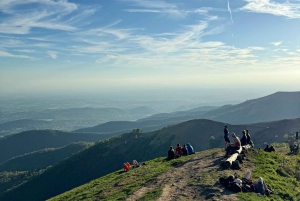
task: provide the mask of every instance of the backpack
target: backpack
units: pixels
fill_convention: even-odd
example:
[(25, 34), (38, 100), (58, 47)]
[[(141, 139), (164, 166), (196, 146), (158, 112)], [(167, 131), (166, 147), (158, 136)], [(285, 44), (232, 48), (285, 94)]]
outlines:
[(229, 184), (229, 183), (234, 181), (234, 177), (232, 176), (230, 176), (226, 178), (223, 177), (219, 178), (219, 180), (220, 184), (226, 185), (225, 186)]
[(242, 187), (238, 184), (234, 182), (230, 182), (227, 186), (225, 186), (226, 189), (234, 192), (242, 192)]

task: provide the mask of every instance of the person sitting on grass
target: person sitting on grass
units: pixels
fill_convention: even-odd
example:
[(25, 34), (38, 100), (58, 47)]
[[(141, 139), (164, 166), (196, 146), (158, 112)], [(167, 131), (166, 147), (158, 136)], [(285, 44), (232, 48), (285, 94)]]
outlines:
[(137, 168), (141, 166), (140, 165), (136, 160), (133, 160), (132, 165), (133, 168)]
[(241, 146), (247, 145), (247, 137), (245, 129), (242, 133), (243, 135), (240, 141), (241, 141)]
[(175, 158), (175, 152), (172, 146), (171, 146), (168, 152), (168, 159), (170, 160)]
[(195, 154), (195, 152), (191, 144), (190, 143), (187, 143), (186, 147), (187, 145), (188, 154)]
[(275, 148), (271, 145), (268, 150), (268, 152), (275, 152)]
[(126, 164), (125, 162), (123, 167), (125, 172), (127, 172), (129, 170), (130, 166), (131, 165), (127, 162)]
[(253, 147), (254, 146), (252, 140), (251, 142), (251, 137), (249, 133), (248, 129), (244, 130), (246, 131), (247, 140), (247, 144), (251, 145)]
[(264, 150), (264, 151), (269, 152), (269, 145), (266, 145), (265, 149)]
[(228, 157), (231, 152), (232, 151), (239, 150), (241, 146), (241, 143), (239, 139), (235, 134), (236, 133), (232, 133), (231, 136), (233, 137), (234, 141), (234, 143), (233, 144), (229, 144), (229, 145), (226, 149), (226, 155), (223, 157)]
[(189, 155), (188, 154), (188, 149), (187, 151), (186, 145), (183, 145), (182, 151), (182, 155), (185, 156)]
[(175, 157), (180, 157), (182, 154), (182, 147), (179, 145), (181, 144), (177, 144), (176, 152), (175, 153)]

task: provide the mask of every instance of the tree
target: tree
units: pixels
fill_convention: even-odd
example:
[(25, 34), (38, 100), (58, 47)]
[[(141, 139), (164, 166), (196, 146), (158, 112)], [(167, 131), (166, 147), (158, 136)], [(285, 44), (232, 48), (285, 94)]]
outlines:
[(209, 140), (209, 141), (210, 148), (214, 148), (218, 146), (217, 145), (218, 141), (216, 140), (214, 136), (211, 136)]
[(135, 133), (142, 133), (142, 130), (138, 128), (135, 129), (134, 128), (132, 132)]

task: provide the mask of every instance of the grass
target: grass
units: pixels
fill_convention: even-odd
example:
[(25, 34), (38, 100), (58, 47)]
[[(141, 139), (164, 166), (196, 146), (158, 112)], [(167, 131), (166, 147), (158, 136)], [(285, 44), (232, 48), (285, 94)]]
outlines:
[(148, 192), (142, 197), (136, 200), (139, 201), (150, 201), (155, 200), (160, 197), (160, 194), (161, 196), (163, 190), (160, 188), (155, 188), (153, 189)]
[[(140, 188), (145, 184), (160, 175), (171, 169), (183, 164), (195, 156), (196, 155), (191, 155), (168, 161), (166, 161), (164, 157), (157, 158), (153, 160), (146, 162), (146, 165), (128, 172), (124, 173), (120, 170), (109, 174), (100, 178), (94, 180), (86, 184), (66, 192), (51, 199), (51, 201), (68, 200), (123, 200)], [(159, 196), (161, 192), (161, 189), (154, 189), (145, 195), (141, 200), (150, 200), (154, 197)]]
[[(254, 193), (239, 193), (238, 196), (240, 200), (247, 201), (261, 201), (259, 200), (268, 201), (284, 201), (282, 200), (295, 201), (300, 200), (300, 155), (294, 155), (290, 156), (283, 154), (273, 153), (269, 153), (261, 150), (246, 154), (248, 158), (251, 157), (253, 162), (255, 166), (255, 170), (253, 172), (253, 180), (261, 177), (265, 180), (267, 185), (276, 193), (268, 197), (266, 196), (259, 196)], [(282, 147), (279, 151), (284, 154), (284, 152)]]

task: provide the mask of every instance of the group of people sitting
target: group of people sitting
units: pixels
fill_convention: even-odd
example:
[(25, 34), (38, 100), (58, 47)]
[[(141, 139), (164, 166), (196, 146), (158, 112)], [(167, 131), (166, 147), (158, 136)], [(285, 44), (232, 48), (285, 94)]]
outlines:
[(228, 157), (231, 152), (237, 150), (239, 150), (241, 146), (248, 145), (248, 144), (252, 146), (253, 148), (253, 142), (251, 141), (251, 137), (248, 130), (244, 130), (242, 133), (243, 135), (241, 139), (241, 140), (237, 137), (235, 133), (232, 133), (231, 135), (233, 139), (233, 143), (232, 144), (229, 138), (229, 132), (228, 127), (226, 124), (224, 130), (225, 147), (226, 155), (223, 157)]
[(269, 152), (275, 152), (275, 148), (271, 145), (272, 146), (266, 145), (266, 148), (265, 146), (264, 151)]
[(230, 176), (227, 178), (221, 178), (219, 179), (220, 183), (224, 185), (226, 189), (237, 192), (254, 192), (258, 193), (262, 195), (267, 195), (274, 194), (274, 193), (267, 185), (265, 181), (261, 177), (259, 178), (255, 181), (252, 180), (252, 175), (250, 171), (248, 171), (244, 176), (242, 179), (239, 179), (237, 174), (235, 172), (234, 176)]
[(132, 165), (129, 163), (128, 162), (124, 163), (123, 168), (125, 172), (126, 172), (131, 169), (137, 168), (143, 165), (144, 164), (146, 163), (140, 162), (142, 163), (138, 163), (137, 160), (133, 160)]
[(187, 145), (180, 146), (180, 144), (177, 144), (177, 147), (175, 151), (172, 146), (170, 148), (168, 152), (168, 157), (166, 157), (170, 160), (175, 158), (179, 158), (181, 156), (186, 156), (191, 154), (195, 154), (195, 152), (191, 144), (189, 143), (185, 144)]

